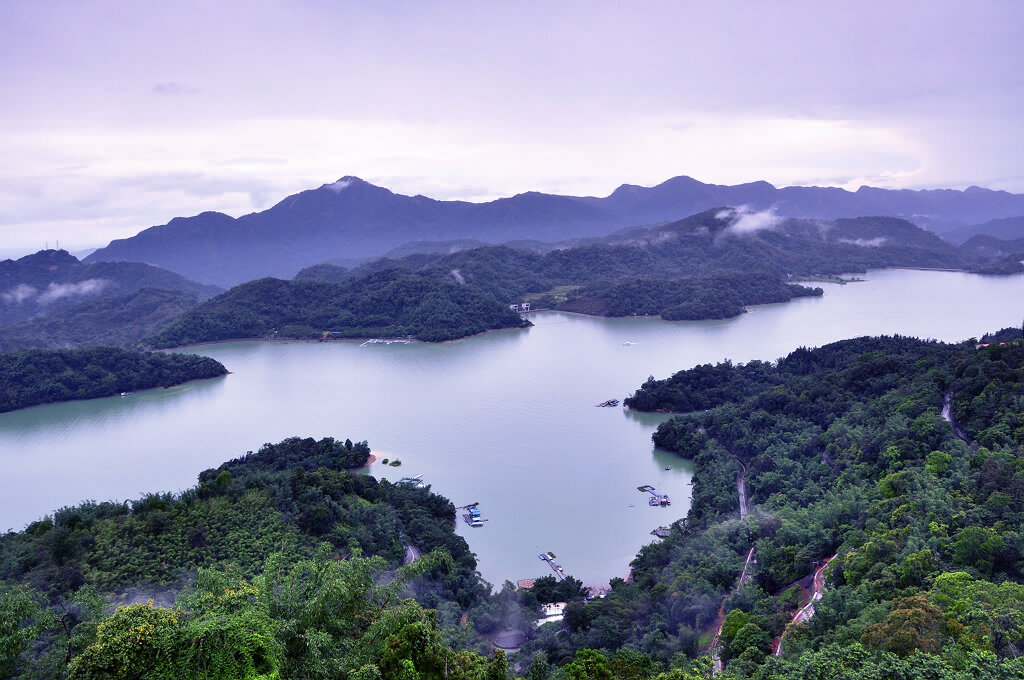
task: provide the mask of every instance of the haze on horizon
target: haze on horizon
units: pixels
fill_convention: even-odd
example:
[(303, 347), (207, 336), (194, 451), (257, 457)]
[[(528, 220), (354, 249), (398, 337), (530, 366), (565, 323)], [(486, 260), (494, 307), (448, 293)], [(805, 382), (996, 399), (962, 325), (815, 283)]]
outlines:
[(58, 240), (69, 249), (98, 246), (176, 217), (214, 209), (236, 216), (266, 208), (287, 195), (353, 174), (400, 193), (483, 201), (528, 190), (577, 195), (606, 195), (621, 183), (652, 185), (681, 174), (724, 185), (764, 179), (776, 185), (913, 188), (982, 186), (1024, 193), (1022, 110), (1024, 5), (1016, 2), (840, 3), (612, 3), (561, 3), (243, 3), (0, 3), (0, 85), (5, 106), (0, 107), (0, 255), (33, 251)]

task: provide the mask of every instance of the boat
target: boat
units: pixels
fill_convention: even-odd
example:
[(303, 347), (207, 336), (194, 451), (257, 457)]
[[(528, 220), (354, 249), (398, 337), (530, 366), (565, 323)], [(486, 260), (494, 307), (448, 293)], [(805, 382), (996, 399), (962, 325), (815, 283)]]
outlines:
[(610, 399), (600, 403), (596, 405), (599, 407), (613, 407), (619, 405), (619, 399)]

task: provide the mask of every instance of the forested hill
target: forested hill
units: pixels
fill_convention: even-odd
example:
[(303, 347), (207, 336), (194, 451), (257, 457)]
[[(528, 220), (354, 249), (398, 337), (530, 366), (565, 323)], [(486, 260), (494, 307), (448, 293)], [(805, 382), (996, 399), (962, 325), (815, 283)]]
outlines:
[(77, 347), (92, 345), (108, 345), (129, 348), (136, 347), (140, 339), (158, 332), (170, 319), (220, 291), (218, 287), (199, 284), (169, 271), (141, 263), (128, 262), (83, 264), (65, 251), (47, 250), (15, 260), (0, 261), (0, 350)]
[(766, 271), (778, 274), (800, 274), (856, 272), (878, 267), (917, 267), (964, 268), (976, 261), (952, 245), (906, 220), (888, 217), (860, 217), (851, 219), (817, 220), (783, 218), (770, 211), (754, 213), (745, 209), (719, 208), (659, 226), (627, 229), (600, 240), (604, 244), (641, 247), (650, 251), (658, 257), (699, 272), (738, 271)]
[[(543, 635), (529, 645), (555, 658), (583, 648), (612, 650), (627, 644), (660, 659), (701, 652), (720, 625), (724, 677), (757, 679), (887, 677), (925, 678), (1022, 677), (1024, 669), (1024, 539), (1024, 349), (1020, 329), (1008, 329), (977, 343), (947, 344), (902, 337), (860, 338), (794, 352), (779, 361), (699, 366), (663, 380), (648, 380), (627, 403), (635, 408), (688, 411), (659, 426), (653, 441), (695, 461), (692, 510), (665, 541), (645, 547), (633, 563), (632, 583), (616, 582), (609, 598), (590, 604), (565, 636)], [(808, 595), (792, 585), (835, 555), (825, 572), (825, 593), (807, 622), (786, 626)], [(745, 486), (750, 514), (740, 519), (739, 478)], [(774, 643), (783, 632), (781, 657), (770, 656)], [(747, 581), (738, 579), (752, 547)], [(956, 427), (942, 416), (947, 403)]]
[(568, 281), (586, 283), (598, 280), (613, 281), (627, 276), (665, 279), (738, 273), (767, 273), (780, 277), (790, 275), (837, 274), (887, 266), (965, 268), (974, 263), (992, 261), (986, 253), (972, 250), (967, 254), (905, 220), (890, 218), (862, 218), (825, 221), (780, 218), (769, 212), (751, 213), (729, 208), (717, 208), (663, 225), (628, 229), (606, 237), (585, 242), (567, 242), (545, 253), (524, 249), (485, 247), (450, 253), (417, 253), (401, 258), (383, 258), (346, 272), (323, 266), (302, 270), (295, 278), (358, 277), (372, 272), (399, 267), (413, 270), (456, 269), (464, 276), (475, 276), (478, 282), (492, 281), (505, 290), (515, 290), (509, 284), (529, 282), (527, 275), (542, 282)]
[[(454, 506), (428, 489), (396, 484), (345, 470), (367, 463), (368, 443), (295, 437), (263, 448), (200, 474), (198, 485), (179, 494), (151, 493), (129, 502), (91, 502), (63, 508), (20, 531), (0, 536), (0, 676), (7, 678), (400, 678), (450, 678), (469, 680), (506, 677), (506, 661), (500, 654), (485, 658), (473, 652), (453, 649), (447, 636), (456, 634), (461, 611), (480, 601), (486, 591), (475, 572), (476, 560), (454, 529)], [(407, 546), (415, 546), (424, 555), (402, 567)], [(470, 642), (469, 629), (459, 636)]]
[(136, 352), (107, 347), (93, 347), (73, 350), (28, 350), (0, 353), (0, 413), (45, 403), (110, 396), (138, 390), (178, 385), (192, 380), (216, 377), (227, 373), (227, 369), (214, 359), (188, 354)]
[(91, 346), (113, 346), (130, 349), (140, 347), (143, 340), (157, 333), (175, 318), (200, 303), (195, 296), (187, 293), (150, 288), (143, 288), (123, 296), (85, 300), (69, 307), (16, 324), (0, 327), (0, 351), (12, 351), (31, 348), (69, 348)]
[(188, 294), (204, 300), (221, 291), (219, 287), (196, 283), (170, 271), (146, 264), (131, 262), (100, 262), (85, 264), (64, 250), (44, 250), (19, 259), (0, 261), (0, 327), (28, 320), (36, 316), (53, 314), (84, 301), (123, 296), (143, 288), (155, 288)]
[(534, 308), (547, 308), (609, 316), (659, 315), (671, 320), (721, 319), (740, 315), (747, 305), (784, 302), (796, 297), (822, 294), (822, 290), (786, 283), (775, 274), (758, 271), (718, 273), (689, 276), (687, 265), (668, 259), (660, 259), (652, 252), (638, 247), (595, 245), (553, 251), (545, 254), (503, 247), (483, 247), (446, 256), (419, 254), (396, 260), (383, 259), (352, 270), (324, 264), (305, 269), (297, 275), (296, 280), (322, 280), (342, 282), (395, 270), (410, 271), (441, 281), (458, 280), (487, 291), (498, 299), (514, 303), (530, 301)]
[(450, 340), (493, 329), (522, 327), (530, 325), (490, 293), (475, 285), (461, 283), (449, 276), (441, 279), (401, 270), (392, 270), (340, 283), (307, 280), (291, 281), (263, 279), (238, 286), (185, 313), (152, 340), (155, 346), (166, 347), (229, 339), (279, 337), (308, 338), (335, 337), (410, 337), (430, 341)]

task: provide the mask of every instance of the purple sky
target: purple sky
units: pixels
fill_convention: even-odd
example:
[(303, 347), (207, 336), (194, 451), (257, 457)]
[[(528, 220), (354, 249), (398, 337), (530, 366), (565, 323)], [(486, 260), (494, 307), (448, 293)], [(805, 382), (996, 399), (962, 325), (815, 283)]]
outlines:
[(1024, 46), (1024, 3), (1016, 2), (561, 2), (171, 2), (0, 2), (0, 255), (33, 251), (59, 239), (63, 248), (98, 246), (176, 217), (215, 209), (235, 216), (266, 208), (291, 193), (353, 174), (401, 193), (478, 201), (528, 190), (604, 196), (623, 182), (651, 185), (680, 174), (726, 184), (765, 179), (775, 184), (961, 188), (973, 184), (1024, 193)]

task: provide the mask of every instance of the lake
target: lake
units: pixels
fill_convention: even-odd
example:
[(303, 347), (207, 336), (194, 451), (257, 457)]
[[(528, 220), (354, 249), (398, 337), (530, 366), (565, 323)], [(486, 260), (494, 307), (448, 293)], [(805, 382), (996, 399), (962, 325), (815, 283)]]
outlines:
[[(188, 349), (220, 360), (233, 373), (222, 378), (120, 397), (48, 405), (0, 415), (0, 528), (19, 528), (55, 509), (82, 501), (135, 498), (143, 492), (187, 489), (201, 470), (292, 435), (368, 440), (377, 457), (400, 458), (402, 467), (372, 466), (370, 473), (391, 479), (418, 474), (458, 506), (478, 501), (486, 524), (476, 529), (458, 521), (458, 529), (478, 555), (481, 574), (493, 584), (551, 573), (537, 553), (552, 550), (567, 572), (594, 586), (627, 574), (630, 560), (656, 527), (686, 516), (692, 467), (674, 454), (653, 449), (649, 436), (665, 416), (594, 407), (600, 401), (628, 396), (651, 374), (660, 378), (704, 362), (779, 358), (794, 349), (861, 335), (898, 334), (954, 341), (1021, 324), (1024, 277), (985, 277), (955, 272), (882, 270), (869, 272), (864, 283), (824, 284), (825, 296), (757, 307), (737, 318), (723, 321), (666, 322), (656, 318), (603, 319), (553, 312), (531, 313), (534, 328), (493, 332), (454, 342), (360, 346), (360, 342), (239, 342)], [(671, 508), (652, 508), (636, 486), (650, 484), (673, 499)]]

